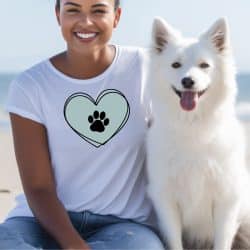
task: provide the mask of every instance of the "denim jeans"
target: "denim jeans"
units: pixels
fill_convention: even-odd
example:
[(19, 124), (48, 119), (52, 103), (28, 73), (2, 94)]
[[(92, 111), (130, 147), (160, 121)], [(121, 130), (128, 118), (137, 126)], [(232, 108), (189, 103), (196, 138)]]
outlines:
[[(68, 213), (72, 223), (75, 228), (85, 241), (87, 242), (91, 249), (137, 249), (135, 250), (144, 249), (155, 250), (164, 248), (156, 232), (151, 228), (145, 225), (134, 222), (130, 220), (123, 219), (113, 216), (106, 216), (94, 214), (90, 212), (86, 211), (84, 212), (70, 212)], [(0, 249), (60, 249), (60, 247), (40, 225), (36, 218), (32, 217), (15, 217), (7, 220), (4, 223), (0, 224)]]

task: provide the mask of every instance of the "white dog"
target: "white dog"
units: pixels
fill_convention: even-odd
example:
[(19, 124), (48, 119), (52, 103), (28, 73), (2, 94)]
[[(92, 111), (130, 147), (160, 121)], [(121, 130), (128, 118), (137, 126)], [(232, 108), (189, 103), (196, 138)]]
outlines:
[(206, 32), (197, 39), (184, 39), (181, 34), (160, 18), (156, 18), (153, 25), (153, 46), (148, 71), (147, 87), (152, 98), (153, 122), (148, 135), (148, 160), (149, 194), (154, 204), (159, 219), (163, 234), (167, 241), (170, 248), (179, 250), (185, 247), (199, 248), (210, 247), (217, 249), (229, 249), (233, 247), (239, 247), (250, 248), (250, 240), (245, 233), (249, 233), (250, 211), (250, 184), (249, 175), (245, 161), (245, 148), (244, 133), (235, 113), (235, 100), (237, 89), (235, 78), (235, 70), (231, 52), (228, 26), (225, 19), (220, 19)]

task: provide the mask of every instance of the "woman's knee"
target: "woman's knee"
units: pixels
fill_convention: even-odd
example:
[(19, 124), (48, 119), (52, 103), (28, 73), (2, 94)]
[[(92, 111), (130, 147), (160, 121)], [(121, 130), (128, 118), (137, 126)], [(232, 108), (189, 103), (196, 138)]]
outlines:
[[(36, 218), (30, 217), (16, 217), (7, 220), (7, 221), (0, 225), (0, 249), (29, 249), (54, 248), (58, 248), (58, 244), (54, 241), (42, 227), (39, 223)], [(2, 247), (7, 246), (9, 247)]]
[(19, 233), (14, 230), (11, 230), (10, 228), (3, 224), (0, 224), (0, 249), (36, 249), (25, 242)]
[(133, 238), (134, 236), (134, 240), (132, 240), (132, 244), (134, 244), (134, 249), (160, 249), (164, 249), (163, 244), (160, 239), (158, 235), (153, 230), (146, 226), (138, 224), (134, 224), (130, 226), (132, 227), (130, 228), (128, 228), (127, 234), (132, 236)]
[(95, 249), (99, 248), (104, 249), (108, 249), (106, 248), (113, 249), (144, 249), (142, 250), (149, 249), (160, 250), (164, 249), (163, 245), (160, 239), (156, 233), (152, 230), (146, 226), (140, 224), (134, 223), (119, 223), (111, 225), (105, 227), (90, 238), (89, 241), (90, 245)]

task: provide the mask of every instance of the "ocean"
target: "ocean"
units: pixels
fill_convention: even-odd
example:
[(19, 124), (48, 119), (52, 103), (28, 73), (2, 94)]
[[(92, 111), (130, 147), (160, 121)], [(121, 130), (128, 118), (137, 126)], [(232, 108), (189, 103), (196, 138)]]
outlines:
[(16, 78), (16, 74), (10, 73), (5, 73), (7, 74), (1, 73), (0, 74), (0, 129), (8, 129), (10, 128), (10, 124), (8, 115), (4, 110), (4, 106), (7, 96), (9, 85), (12, 79)]
[[(237, 113), (240, 119), (246, 121), (250, 121), (250, 73), (248, 74), (244, 73), (246, 74), (239, 74), (237, 77), (238, 88), (239, 90), (237, 98)], [(6, 129), (8, 130), (10, 128), (10, 124), (8, 115), (4, 110), (4, 106), (6, 99), (10, 82), (16, 77), (16, 74), (12, 74), (10, 73), (8, 74), (0, 73), (0, 128), (2, 129)]]

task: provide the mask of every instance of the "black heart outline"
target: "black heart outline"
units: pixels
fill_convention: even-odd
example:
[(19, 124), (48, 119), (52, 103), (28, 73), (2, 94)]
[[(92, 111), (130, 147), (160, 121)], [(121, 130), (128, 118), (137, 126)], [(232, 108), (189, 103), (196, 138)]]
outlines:
[[(101, 92), (95, 100), (88, 94), (83, 92), (77, 92), (68, 97), (64, 105), (64, 117), (67, 123), (72, 130), (82, 138), (89, 143), (97, 148), (107, 143), (112, 138), (124, 127), (128, 120), (130, 115), (130, 107), (129, 103), (126, 98), (124, 94), (123, 94), (119, 91), (115, 89), (106, 89)], [(110, 94), (110, 93), (114, 93), (118, 94), (124, 98), (127, 104), (128, 109), (126, 114), (121, 124), (124, 124), (118, 128), (113, 135), (104, 142), (102, 143), (96, 141), (91, 138), (84, 136), (77, 131), (77, 130), (73, 128), (67, 119), (66, 114), (66, 110), (67, 106), (72, 99), (78, 96), (85, 97), (89, 99), (96, 107), (100, 101), (105, 95)], [(96, 145), (90, 142), (94, 142), (98, 144), (99, 145)], [(108, 92), (104, 94), (103, 95), (104, 92)], [(87, 138), (88, 140), (85, 139)]]

